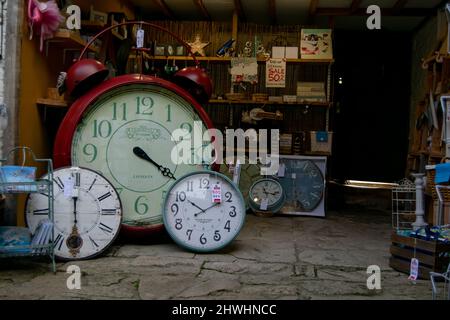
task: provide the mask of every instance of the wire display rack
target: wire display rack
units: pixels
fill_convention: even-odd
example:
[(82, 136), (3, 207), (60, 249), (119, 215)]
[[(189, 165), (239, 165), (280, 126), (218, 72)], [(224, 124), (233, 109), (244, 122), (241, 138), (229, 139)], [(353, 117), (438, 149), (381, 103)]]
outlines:
[(47, 195), (48, 201), (48, 218), (52, 224), (52, 230), (50, 234), (50, 240), (47, 244), (33, 245), (25, 245), (3, 246), (0, 249), (0, 258), (35, 256), (49, 255), (52, 263), (52, 271), (56, 273), (56, 267), (53, 240), (54, 242), (54, 230), (53, 226), (54, 222), (54, 206), (53, 179), (53, 164), (51, 159), (41, 159), (37, 158), (32, 150), (27, 147), (16, 147), (9, 151), (5, 159), (0, 159), (0, 165), (4, 165), (12, 155), (20, 151), (22, 152), (23, 158), (22, 168), (25, 161), (26, 155), (30, 154), (32, 158), (32, 162), (37, 164), (42, 163), (46, 165), (47, 171), (46, 179), (40, 179), (33, 182), (10, 182), (0, 179), (0, 193), (6, 195), (29, 193), (41, 193)]
[(415, 212), (416, 210), (416, 187), (414, 183), (408, 179), (405, 178), (398, 183), (398, 186), (392, 189), (392, 225), (393, 229), (397, 230), (412, 230), (413, 228), (412, 223), (414, 223), (416, 218)]

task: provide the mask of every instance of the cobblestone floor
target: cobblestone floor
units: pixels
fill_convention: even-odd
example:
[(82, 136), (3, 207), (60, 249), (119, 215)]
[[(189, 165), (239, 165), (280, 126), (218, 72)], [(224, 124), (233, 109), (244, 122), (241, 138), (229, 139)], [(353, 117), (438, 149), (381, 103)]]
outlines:
[[(149, 245), (116, 244), (103, 256), (93, 260), (67, 263), (58, 263), (56, 276), (51, 271), (47, 261), (0, 259), (0, 299), (431, 299), (431, 287), (429, 281), (419, 281), (414, 284), (407, 280), (407, 275), (392, 270), (388, 265), (390, 238), (390, 214), (376, 211), (366, 212), (330, 212), (325, 219), (316, 218), (279, 216), (265, 219), (248, 214), (245, 228), (231, 246), (216, 254), (195, 254), (184, 251), (168, 240), (162, 243)], [(82, 270), (81, 290), (69, 290), (66, 285), (67, 267), (72, 264), (78, 265)], [(369, 290), (366, 285), (367, 277), (366, 269), (370, 265), (378, 265), (381, 269), (381, 290)]]

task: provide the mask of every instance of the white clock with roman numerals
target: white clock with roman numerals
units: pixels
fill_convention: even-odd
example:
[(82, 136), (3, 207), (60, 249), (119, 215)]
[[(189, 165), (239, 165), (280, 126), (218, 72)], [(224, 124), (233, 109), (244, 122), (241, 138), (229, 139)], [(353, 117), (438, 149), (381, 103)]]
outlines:
[[(55, 256), (64, 260), (75, 260), (91, 258), (100, 254), (112, 243), (118, 234), (122, 220), (122, 206), (118, 194), (109, 181), (96, 172), (89, 169), (76, 167), (66, 167), (54, 171), (54, 237)], [(40, 221), (48, 217), (48, 196), (42, 192), (28, 195), (25, 212), (27, 224), (33, 234)]]
[(245, 202), (241, 193), (232, 181), (224, 175), (216, 172), (208, 171), (201, 171), (188, 174), (180, 178), (172, 185), (167, 194), (163, 209), (163, 218), (165, 227), (172, 239), (179, 245), (189, 250), (197, 252), (211, 252), (216, 251), (231, 243), (239, 233), (244, 224), (246, 211)]

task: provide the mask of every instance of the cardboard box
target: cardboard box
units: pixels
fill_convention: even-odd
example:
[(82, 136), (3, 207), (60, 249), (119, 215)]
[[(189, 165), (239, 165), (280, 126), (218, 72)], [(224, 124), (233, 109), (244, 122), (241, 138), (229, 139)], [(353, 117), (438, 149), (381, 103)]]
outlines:
[(299, 52), (299, 48), (297, 47), (286, 47), (285, 50), (285, 58), (290, 59), (298, 59)]
[(272, 58), (285, 58), (286, 48), (287, 47), (272, 47)]
[(283, 102), (288, 103), (297, 103), (297, 96), (295, 95), (283, 95)]

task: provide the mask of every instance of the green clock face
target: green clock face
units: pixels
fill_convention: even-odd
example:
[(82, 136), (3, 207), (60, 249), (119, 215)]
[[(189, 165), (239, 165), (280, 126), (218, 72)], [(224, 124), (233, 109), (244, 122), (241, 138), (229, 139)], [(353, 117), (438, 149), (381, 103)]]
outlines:
[[(191, 164), (179, 164), (171, 158), (180, 156), (180, 151), (176, 141), (171, 138), (175, 129), (185, 129), (186, 135), (196, 130), (203, 132), (208, 130), (194, 109), (188, 102), (171, 91), (156, 85), (147, 84), (145, 85), (129, 85), (112, 90), (100, 97), (86, 112), (75, 133), (72, 145), (72, 164), (89, 168), (99, 172), (112, 182), (120, 195), (123, 207), (123, 224), (133, 226), (159, 225), (163, 224), (161, 206), (167, 191), (176, 179), (188, 173), (203, 169), (201, 162), (201, 152), (195, 148), (191, 148)], [(201, 145), (205, 148), (210, 148), (209, 142)]]

